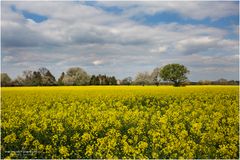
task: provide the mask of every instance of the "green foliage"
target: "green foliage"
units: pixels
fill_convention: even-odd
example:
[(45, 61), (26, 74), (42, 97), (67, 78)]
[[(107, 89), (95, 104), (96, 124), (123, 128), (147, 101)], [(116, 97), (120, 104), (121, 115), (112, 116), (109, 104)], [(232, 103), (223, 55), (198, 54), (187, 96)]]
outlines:
[(131, 85), (132, 83), (132, 77), (127, 77), (125, 78), (121, 81), (122, 86), (123, 85)]
[(62, 73), (58, 80), (58, 85), (64, 85), (63, 79), (65, 75), (65, 73), (63, 71)]
[(42, 77), (40, 72), (38, 72), (34, 71), (32, 77), (31, 82), (32, 80), (31, 84), (34, 86), (38, 86), (42, 85)]
[(105, 75), (97, 75), (99, 76), (92, 75), (89, 83), (91, 85), (116, 85), (117, 83), (117, 81), (115, 77), (113, 76), (114, 77), (109, 77)]
[(161, 67), (160, 73), (160, 77), (165, 81), (171, 81), (173, 82), (175, 86), (180, 86), (183, 81), (184, 83), (187, 79), (186, 73), (187, 75), (189, 72), (185, 66), (184, 65), (176, 64), (169, 64), (167, 65), (162, 68)]
[[(40, 68), (39, 71), (41, 75), (42, 85), (47, 86), (57, 85), (56, 84), (56, 79), (55, 78), (48, 69), (44, 68)], [(41, 70), (45, 70), (43, 71), (41, 73)]]
[(239, 100), (238, 87), (224, 87), (202, 86), (178, 88), (168, 87), (135, 87), (92, 86), (88, 87), (44, 87), (2, 88), (1, 119), (1, 158), (27, 159), (31, 158), (54, 159), (68, 158), (77, 159), (129, 158), (174, 159), (180, 158), (193, 159), (239, 159)]
[(1, 73), (1, 86), (6, 86), (10, 85), (11, 81), (11, 79), (8, 75), (7, 73)]
[(43, 67), (44, 68), (39, 68), (38, 71), (34, 71), (28, 70), (23, 71), (23, 77), (19, 77), (13, 81), (13, 85), (20, 86), (18, 85), (31, 86), (49, 86), (56, 85), (56, 81), (55, 78), (48, 69)]

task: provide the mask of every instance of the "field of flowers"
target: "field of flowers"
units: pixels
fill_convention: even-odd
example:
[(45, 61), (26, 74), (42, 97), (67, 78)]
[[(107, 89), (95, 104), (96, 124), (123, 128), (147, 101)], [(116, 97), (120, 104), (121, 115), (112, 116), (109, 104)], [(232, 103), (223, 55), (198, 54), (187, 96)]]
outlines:
[(202, 158), (206, 159), (213, 158), (228, 158), (235, 159), (239, 158), (239, 89), (237, 86), (203, 86), (169, 87), (163, 86), (159, 87), (153, 86), (94, 86), (86, 87), (34, 87), (2, 88), (1, 97), (1, 158), (98, 158)]

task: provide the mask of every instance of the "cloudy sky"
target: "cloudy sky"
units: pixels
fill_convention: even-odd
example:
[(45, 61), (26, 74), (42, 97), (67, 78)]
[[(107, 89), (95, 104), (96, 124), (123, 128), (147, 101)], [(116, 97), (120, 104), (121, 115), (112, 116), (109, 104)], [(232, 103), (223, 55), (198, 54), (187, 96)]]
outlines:
[(2, 72), (6, 72), (13, 78), (21, 74), (23, 70), (34, 70), (40, 67), (46, 67), (58, 78), (62, 71), (66, 71), (70, 67), (78, 66), (83, 68), (90, 74), (101, 74), (114, 75), (120, 79), (129, 76), (135, 77), (138, 72), (151, 71), (156, 67), (160, 67), (170, 63), (180, 63), (188, 67), (190, 71), (189, 80), (196, 81), (203, 79), (216, 80), (220, 78), (233, 79), (238, 80), (239, 48), (238, 49), (239, 39), (239, 5), (237, 1), (223, 2), (175, 2), (171, 1), (165, 2), (161, 1), (149, 2), (106, 2), (100, 1), (96, 2), (65, 2), (20, 2), (6, 1), (1, 3), (1, 66)]

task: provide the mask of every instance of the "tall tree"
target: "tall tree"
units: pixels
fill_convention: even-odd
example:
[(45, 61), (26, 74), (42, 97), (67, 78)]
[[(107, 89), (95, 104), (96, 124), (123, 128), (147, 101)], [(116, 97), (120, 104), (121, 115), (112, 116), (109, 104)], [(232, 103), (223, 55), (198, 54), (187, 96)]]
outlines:
[(82, 69), (78, 67), (72, 67), (74, 68), (69, 68), (67, 72), (66, 71), (66, 76), (64, 76), (63, 80), (64, 84), (69, 85), (85, 85), (89, 84), (90, 80), (90, 76), (87, 73), (87, 72)]
[(143, 86), (147, 84), (151, 84), (151, 76), (148, 72), (144, 72), (142, 73), (138, 73), (136, 77), (134, 82), (137, 84), (143, 85)]
[(217, 81), (218, 84), (226, 85), (228, 83), (227, 79), (222, 78), (218, 80)]
[(131, 85), (132, 83), (132, 77), (127, 77), (125, 78), (121, 81), (122, 86), (123, 85)]
[(96, 78), (98, 78), (94, 75), (93, 74), (90, 80), (90, 83), (88, 84), (92, 85), (96, 85)]
[(56, 79), (55, 78), (50, 71), (47, 71), (46, 75), (44, 76), (44, 80), (46, 80), (46, 85), (51, 85), (49, 86), (56, 85)]
[(34, 71), (33, 74), (31, 81), (31, 85), (38, 86), (42, 85), (42, 77), (39, 71)]
[(11, 83), (11, 79), (8, 75), (7, 73), (1, 73), (1, 86), (9, 86)]
[(160, 77), (165, 81), (172, 81), (174, 84), (174, 86), (179, 86), (184, 82), (187, 80), (187, 76), (186, 76), (189, 72), (189, 71), (184, 65), (178, 64), (169, 64), (167, 65), (162, 68), (161, 67), (160, 73)]
[(47, 68), (43, 67), (41, 68), (38, 69), (38, 70), (42, 76), (45, 76), (46, 74), (49, 70)]
[(97, 76), (99, 80), (99, 84), (102, 85), (106, 85), (106, 76), (104, 75), (99, 74), (98, 76)]
[(100, 85), (100, 77), (98, 75), (95, 79), (95, 84), (93, 85)]
[(109, 83), (108, 79), (106, 75), (103, 75), (102, 78), (102, 85), (108, 85)]
[(63, 78), (64, 80), (65, 73), (63, 71), (62, 73), (58, 80), (58, 85), (64, 85)]
[(23, 77), (19, 76), (17, 78), (13, 80), (12, 84), (15, 86), (23, 86), (25, 83), (25, 81)]
[(117, 84), (117, 80), (116, 80), (115, 76), (110, 77), (108, 78), (109, 80), (109, 85), (116, 85)]
[(32, 84), (33, 75), (33, 71), (29, 70), (25, 70), (24, 72), (23, 70), (23, 75), (24, 85), (29, 86), (33, 85)]
[(39, 73), (41, 74), (42, 80), (42, 85), (47, 86), (55, 85), (56, 83), (56, 79), (55, 78), (47, 68), (43, 67), (41, 68), (39, 68)]
[(155, 68), (151, 74), (151, 79), (152, 83), (158, 86), (160, 82), (160, 68)]

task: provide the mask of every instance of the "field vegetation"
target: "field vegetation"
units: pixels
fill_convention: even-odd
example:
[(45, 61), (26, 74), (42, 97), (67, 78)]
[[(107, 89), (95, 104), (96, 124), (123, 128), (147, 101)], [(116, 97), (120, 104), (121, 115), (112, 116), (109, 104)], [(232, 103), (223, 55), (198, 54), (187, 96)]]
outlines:
[(190, 86), (177, 88), (163, 86), (159, 87), (153, 86), (104, 86), (92, 86), (78, 87), (32, 87), (2, 88), (1, 137), (1, 158), (119, 158), (231, 158), (239, 158), (239, 100), (238, 87), (234, 86)]

